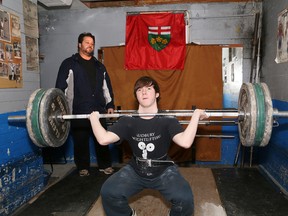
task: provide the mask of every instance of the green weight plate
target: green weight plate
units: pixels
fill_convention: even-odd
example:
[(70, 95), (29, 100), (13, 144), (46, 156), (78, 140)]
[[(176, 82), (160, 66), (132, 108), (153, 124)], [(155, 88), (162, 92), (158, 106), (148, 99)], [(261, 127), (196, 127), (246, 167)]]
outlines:
[(243, 146), (253, 146), (254, 144), (256, 134), (257, 112), (256, 98), (253, 86), (251, 83), (243, 83), (240, 89), (238, 101), (238, 108), (239, 112), (243, 112), (245, 114), (244, 115), (243, 119), (239, 120), (238, 127), (240, 140)]
[(70, 114), (68, 104), (65, 96), (63, 92), (59, 89), (55, 88), (51, 88), (46, 91), (41, 100), (39, 111), (39, 122), (42, 136), (46, 143), (51, 147), (58, 147), (63, 145), (67, 139), (70, 131), (70, 121), (64, 120), (57, 117), (64, 115)]
[(42, 89), (38, 89), (33, 92), (29, 98), (29, 99), (26, 111), (26, 126), (29, 136), (33, 143), (39, 147), (47, 147), (47, 143), (44, 140), (41, 134), (39, 122), (39, 107), (41, 100), (42, 97), (46, 90)]
[(262, 86), (258, 83), (254, 83), (253, 85), (255, 93), (257, 106), (257, 113), (256, 128), (256, 132), (254, 146), (259, 146), (261, 143), (263, 139), (264, 134), (266, 117), (265, 108), (265, 100), (264, 95), (262, 90)]
[(262, 90), (264, 94), (265, 102), (265, 113), (266, 117), (265, 124), (265, 128), (262, 141), (261, 140), (260, 146), (263, 147), (267, 145), (268, 144), (271, 137), (273, 125), (273, 108), (271, 96), (268, 86), (264, 83), (261, 83)]

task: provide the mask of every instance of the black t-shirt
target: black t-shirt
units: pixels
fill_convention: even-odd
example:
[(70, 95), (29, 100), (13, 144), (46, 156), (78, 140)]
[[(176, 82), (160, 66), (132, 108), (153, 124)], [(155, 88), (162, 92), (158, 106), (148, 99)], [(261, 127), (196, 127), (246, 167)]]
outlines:
[(79, 60), (80, 64), (84, 67), (86, 72), (87, 72), (90, 82), (91, 88), (94, 90), (96, 87), (96, 68), (94, 59), (92, 57), (90, 60), (86, 60), (84, 59), (80, 56)]
[[(121, 140), (127, 140), (130, 146), (135, 157), (139, 157), (145, 159), (157, 159), (161, 158), (166, 155), (168, 151), (173, 137), (177, 134), (183, 131), (183, 128), (179, 122), (175, 117), (160, 116), (156, 116), (151, 119), (143, 119), (139, 117), (135, 117), (123, 116), (118, 121), (118, 122), (109, 127), (108, 130), (118, 135)], [(144, 170), (137, 166), (135, 160), (131, 160), (130, 163), (135, 170), (140, 176), (148, 178), (153, 178), (161, 174), (167, 167), (167, 166), (152, 167)]]

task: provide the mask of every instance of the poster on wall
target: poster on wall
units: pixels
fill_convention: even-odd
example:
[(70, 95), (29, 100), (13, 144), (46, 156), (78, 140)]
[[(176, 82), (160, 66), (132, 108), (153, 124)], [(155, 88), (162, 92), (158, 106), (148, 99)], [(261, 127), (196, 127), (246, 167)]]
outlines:
[(27, 70), (34, 71), (38, 71), (39, 69), (39, 62), (38, 45), (38, 40), (36, 38), (32, 38), (27, 36), (25, 37), (26, 43), (26, 52), (27, 66)]
[(280, 63), (287, 62), (288, 60), (288, 8), (284, 9), (286, 10), (281, 11), (279, 15), (278, 16), (277, 38), (277, 47), (276, 60), (275, 58), (276, 63)]
[(21, 36), (20, 25), (20, 21), (19, 17), (12, 14), (11, 15), (11, 21), (12, 25), (11, 23), (12, 28), (11, 26), (12, 30), (12, 35), (13, 37), (17, 37), (20, 38)]
[(23, 0), (23, 7), (24, 25), (24, 29), (26, 37), (25, 36), (26, 48), (26, 60), (27, 70), (34, 71), (39, 71), (39, 64), (38, 43), (38, 39), (39, 37), (38, 24), (37, 5), (34, 3), (28, 0)]
[(11, 14), (4, 10), (0, 9), (0, 88), (21, 88), (23, 85), (22, 73), (22, 69), (21, 42), (20, 19), (17, 15)]
[(39, 37), (38, 26), (38, 18), (37, 9), (37, 5), (32, 2), (28, 0), (23, 0), (23, 11), (24, 21), (25, 35), (32, 37), (37, 38)]

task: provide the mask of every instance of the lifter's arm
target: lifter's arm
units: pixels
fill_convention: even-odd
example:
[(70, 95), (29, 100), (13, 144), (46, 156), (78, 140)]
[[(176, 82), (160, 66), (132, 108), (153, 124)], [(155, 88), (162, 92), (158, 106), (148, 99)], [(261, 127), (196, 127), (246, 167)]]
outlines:
[(173, 141), (178, 145), (182, 147), (187, 148), (191, 147), (192, 144), (195, 138), (198, 126), (199, 120), (201, 120), (209, 117), (205, 111), (200, 109), (196, 109), (193, 113), (193, 114), (190, 121), (188, 125), (184, 131), (178, 134), (173, 137)]
[(120, 140), (120, 138), (114, 133), (106, 130), (101, 124), (99, 120), (100, 114), (99, 116), (99, 112), (92, 112), (89, 117), (93, 132), (96, 138), (100, 145), (108, 145), (112, 143), (114, 143)]

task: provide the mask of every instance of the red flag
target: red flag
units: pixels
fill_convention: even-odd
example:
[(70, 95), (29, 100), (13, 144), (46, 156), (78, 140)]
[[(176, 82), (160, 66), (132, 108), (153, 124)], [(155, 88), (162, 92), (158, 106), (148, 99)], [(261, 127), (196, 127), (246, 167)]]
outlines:
[(125, 59), (125, 69), (132, 70), (172, 70), (177, 69), (184, 70), (185, 52), (186, 54), (185, 45), (185, 28), (184, 13), (166, 13), (159, 13), (139, 14), (127, 15), (126, 20), (126, 36)]

